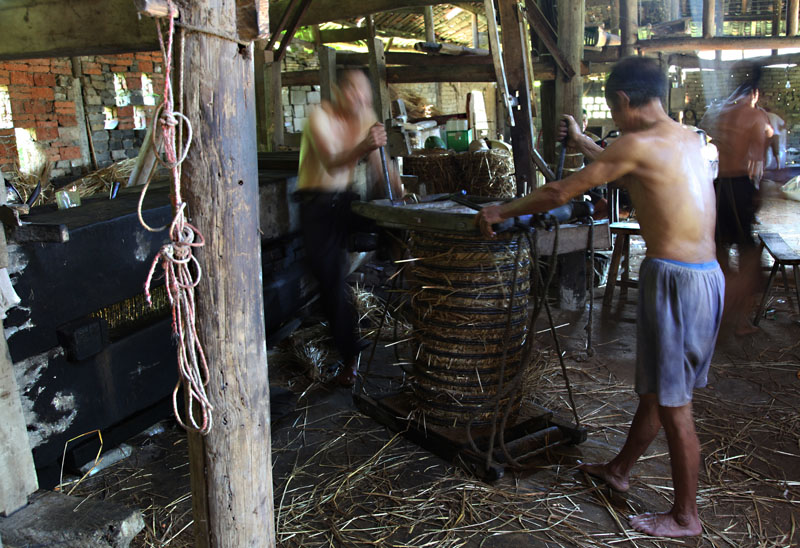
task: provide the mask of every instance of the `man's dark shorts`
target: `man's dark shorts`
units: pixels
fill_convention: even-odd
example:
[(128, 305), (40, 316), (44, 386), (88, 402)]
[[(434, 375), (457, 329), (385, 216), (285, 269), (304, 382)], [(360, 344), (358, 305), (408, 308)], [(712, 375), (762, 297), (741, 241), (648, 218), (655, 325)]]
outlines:
[(714, 181), (717, 197), (717, 209), (716, 242), (719, 247), (729, 247), (734, 244), (741, 246), (755, 246), (757, 242), (753, 235), (753, 228), (760, 203), (759, 191), (749, 177), (742, 176), (740, 177), (720, 177)]
[(712, 358), (722, 315), (725, 280), (718, 263), (691, 264), (647, 257), (640, 266), (638, 301), (636, 389), (637, 394), (657, 394), (660, 406), (679, 407), (691, 402), (693, 389), (706, 386), (708, 369)]

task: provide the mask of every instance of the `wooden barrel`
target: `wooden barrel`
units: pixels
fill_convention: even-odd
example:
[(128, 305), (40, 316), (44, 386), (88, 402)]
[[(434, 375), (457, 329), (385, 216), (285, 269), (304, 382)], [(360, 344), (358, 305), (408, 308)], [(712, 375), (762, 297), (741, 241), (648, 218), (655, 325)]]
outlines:
[[(412, 384), (418, 408), (423, 413), (425, 422), (442, 425), (486, 424), (494, 417), (499, 385), (507, 386), (519, 370), (526, 332), (530, 271), (530, 255), (525, 239), (516, 234), (499, 234), (496, 240), (487, 240), (481, 236), (446, 234), (418, 231), (411, 234), (410, 249), (414, 260), (409, 277), (414, 334), (418, 347), (415, 357)], [(509, 403), (508, 398), (501, 398), (501, 406)], [(519, 407), (519, 395), (511, 405)]]

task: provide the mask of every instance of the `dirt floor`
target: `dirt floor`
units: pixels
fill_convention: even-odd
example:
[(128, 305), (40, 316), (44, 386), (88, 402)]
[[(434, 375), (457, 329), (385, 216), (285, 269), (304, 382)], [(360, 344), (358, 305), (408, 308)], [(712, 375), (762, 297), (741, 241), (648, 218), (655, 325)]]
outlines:
[[(559, 448), (539, 457), (531, 471), (511, 472), (492, 484), (484, 483), (390, 431), (356, 410), (349, 390), (328, 387), (308, 364), (333, 361), (323, 330), (314, 324), (294, 336), (301, 353), (290, 342), (269, 354), (270, 380), (292, 390), (297, 396), (296, 408), (273, 424), (274, 495), (279, 546), (306, 548), (332, 546), (513, 548), (517, 547), (666, 546), (790, 547), (800, 545), (800, 344), (797, 304), (779, 293), (771, 301), (759, 334), (738, 339), (726, 329), (720, 335), (707, 388), (696, 391), (694, 407), (702, 454), (698, 500), (704, 531), (702, 537), (679, 540), (646, 538), (628, 528), (626, 516), (646, 510), (669, 510), (672, 488), (666, 442), (662, 432), (634, 470), (631, 489), (626, 495), (614, 494), (575, 469), (578, 461), (602, 461), (612, 457), (622, 445), (637, 402), (632, 389), (635, 353), (635, 289), (624, 299), (616, 297), (610, 311), (601, 309), (603, 287), (594, 293), (594, 356), (585, 354), (587, 314), (555, 314), (581, 424), (588, 428), (588, 440), (578, 446)], [(143, 435), (129, 442), (135, 447), (133, 456), (80, 483), (73, 494), (121, 501), (143, 509), (147, 527), (133, 542), (134, 547), (192, 546), (191, 509), (185, 436), (170, 422), (158, 435)], [(536, 363), (543, 371), (527, 397), (569, 419), (570, 411), (566, 388), (548, 332), (537, 334), (540, 351)], [(403, 380), (402, 363), (411, 360), (409, 345), (392, 343), (394, 335), (381, 340), (365, 386), (372, 395), (398, 388)], [(764, 205), (759, 230), (778, 230), (795, 249), (800, 249), (800, 203), (772, 198)], [(547, 329), (543, 317), (536, 331)], [(641, 256), (642, 244), (632, 246)]]

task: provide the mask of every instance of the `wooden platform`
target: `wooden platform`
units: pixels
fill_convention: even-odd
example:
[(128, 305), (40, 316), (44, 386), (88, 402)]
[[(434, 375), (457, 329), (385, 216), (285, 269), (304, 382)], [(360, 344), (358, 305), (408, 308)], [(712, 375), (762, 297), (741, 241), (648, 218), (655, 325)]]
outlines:
[[(376, 398), (363, 394), (354, 394), (354, 402), (359, 410), (393, 431), (402, 433), (407, 439), (446, 460), (460, 466), (470, 473), (486, 481), (495, 481), (504, 475), (506, 468), (512, 467), (502, 450), (495, 444), (491, 466), (487, 470), (485, 454), (474, 452), (464, 426), (445, 427), (423, 422), (422, 419), (411, 418), (415, 408), (412, 393), (400, 392)], [(582, 443), (587, 437), (586, 429), (561, 421), (548, 409), (524, 402), (518, 414), (508, 421), (504, 435), (505, 445), (511, 457), (522, 463), (550, 449), (562, 445)], [(488, 447), (491, 434), (489, 426), (472, 427), (471, 435), (476, 446), (484, 453)]]

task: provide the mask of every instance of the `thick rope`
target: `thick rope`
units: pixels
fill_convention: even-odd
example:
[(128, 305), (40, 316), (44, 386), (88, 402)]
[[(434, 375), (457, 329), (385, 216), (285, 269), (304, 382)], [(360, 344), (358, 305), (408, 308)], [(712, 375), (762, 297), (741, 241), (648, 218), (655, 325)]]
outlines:
[[(197, 259), (193, 254), (193, 248), (202, 247), (206, 242), (198, 229), (187, 221), (185, 212), (187, 205), (181, 198), (181, 165), (187, 156), (192, 137), (192, 128), (187, 116), (173, 109), (174, 101), (171, 79), (173, 60), (174, 19), (170, 17), (167, 40), (165, 45), (160, 24), (157, 20), (158, 37), (165, 68), (163, 103), (154, 112), (152, 138), (157, 161), (172, 172), (172, 184), (171, 199), (174, 217), (169, 227), (170, 242), (162, 247), (152, 263), (144, 286), (147, 302), (151, 303), (150, 288), (157, 264), (161, 264), (164, 271), (166, 289), (172, 311), (172, 329), (178, 345), (178, 357), (179, 379), (173, 391), (173, 409), (177, 421), (183, 428), (206, 435), (212, 427), (212, 407), (205, 390), (209, 377), (209, 370), (204, 351), (196, 330), (196, 307), (194, 291), (201, 279), (202, 269)], [(185, 391), (187, 420), (182, 419), (178, 403), (178, 392), (182, 385)], [(139, 202), (139, 220), (148, 231), (158, 231), (146, 225), (141, 214), (141, 205), (150, 182), (149, 179), (142, 191)], [(182, 95), (183, 71), (177, 66), (179, 81), (178, 94)], [(161, 129), (161, 144), (164, 154), (162, 158), (156, 138), (157, 128)], [(179, 61), (183, 62), (184, 37), (181, 32)], [(182, 128), (184, 124), (187, 129), (186, 144), (182, 139)], [(179, 134), (180, 149), (176, 149), (176, 133)], [(168, 8), (172, 13), (172, 1), (168, 0)]]

